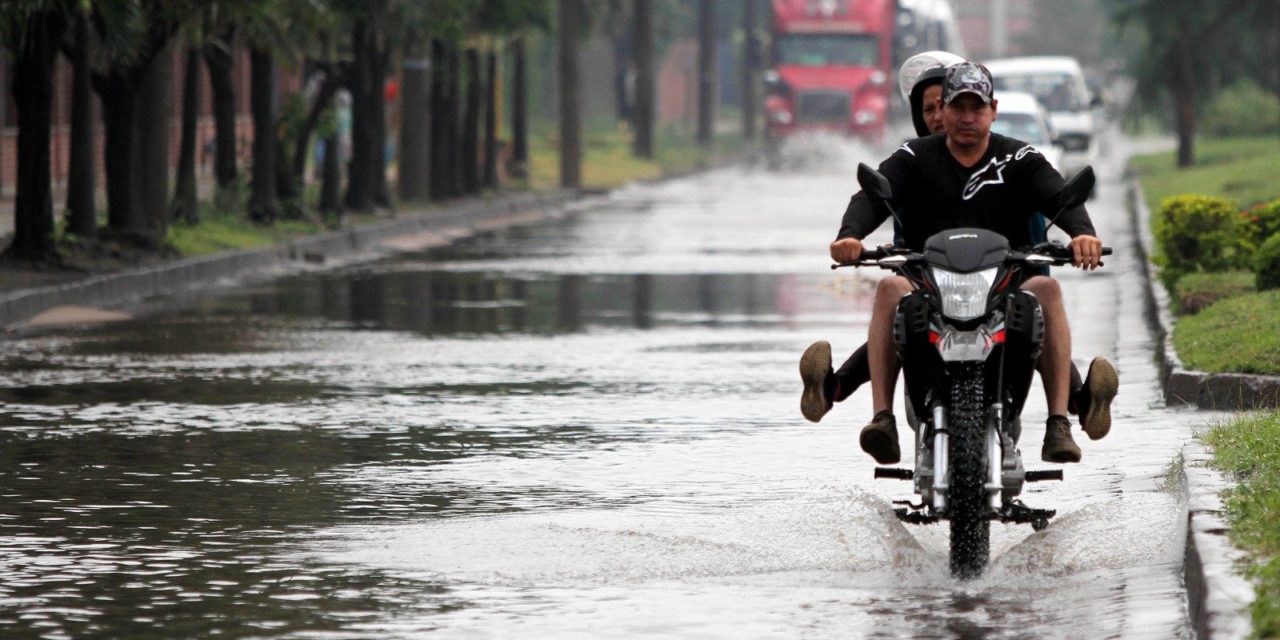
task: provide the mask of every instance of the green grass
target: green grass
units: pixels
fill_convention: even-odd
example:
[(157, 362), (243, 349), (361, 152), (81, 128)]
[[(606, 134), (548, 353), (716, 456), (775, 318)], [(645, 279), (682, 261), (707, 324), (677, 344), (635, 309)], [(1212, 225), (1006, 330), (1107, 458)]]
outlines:
[(1234, 201), (1242, 209), (1258, 203), (1273, 200), (1280, 196), (1280, 136), (1208, 139), (1196, 141), (1196, 166), (1182, 170), (1176, 169), (1176, 153), (1172, 152), (1132, 157), (1131, 164), (1140, 178), (1147, 203), (1154, 208), (1167, 197), (1188, 193), (1194, 193), (1224, 197)]
[(1173, 338), (1174, 348), (1188, 368), (1214, 373), (1228, 372), (1280, 374), (1280, 314), (1276, 313), (1280, 306), (1280, 290), (1270, 290), (1226, 299), (1210, 305), (1195, 315), (1180, 318), (1174, 327)]
[(1199, 272), (1187, 274), (1178, 279), (1174, 289), (1174, 303), (1176, 313), (1196, 313), (1213, 303), (1224, 299), (1254, 292), (1256, 287), (1256, 275), (1249, 271), (1230, 271), (1226, 272)]
[(1234, 476), (1240, 484), (1224, 496), (1227, 517), (1232, 526), (1231, 537), (1234, 544), (1248, 552), (1254, 561), (1249, 573), (1255, 584), (1256, 598), (1251, 609), (1255, 637), (1280, 637), (1280, 526), (1275, 526), (1280, 519), (1280, 411), (1246, 415), (1212, 429), (1206, 436), (1206, 441), (1214, 450), (1214, 466)]
[(168, 229), (167, 240), (180, 254), (187, 257), (203, 255), (230, 250), (240, 250), (266, 246), (280, 242), (288, 237), (322, 232), (326, 230), (322, 224), (308, 221), (278, 221), (272, 226), (257, 225), (249, 221), (244, 213), (233, 213), (202, 205), (201, 220), (195, 225), (174, 222)]
[[(587, 188), (615, 188), (636, 180), (651, 179), (692, 169), (739, 152), (745, 146), (740, 134), (717, 134), (710, 150), (698, 146), (692, 132), (686, 132), (674, 127), (664, 127), (655, 132), (655, 157), (651, 159), (636, 158), (631, 151), (633, 133), (624, 127), (597, 121), (584, 127), (583, 146), (582, 185)], [(558, 133), (553, 126), (535, 126), (530, 139), (530, 187), (538, 191), (559, 187), (559, 168)]]

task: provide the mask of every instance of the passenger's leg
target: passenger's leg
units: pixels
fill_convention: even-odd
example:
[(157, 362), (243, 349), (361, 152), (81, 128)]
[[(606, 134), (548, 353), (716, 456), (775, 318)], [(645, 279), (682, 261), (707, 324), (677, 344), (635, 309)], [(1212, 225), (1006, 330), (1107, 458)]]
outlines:
[(882, 464), (897, 463), (901, 458), (898, 442), (895, 419), (891, 411), (893, 395), (899, 366), (893, 334), (893, 324), (897, 307), (902, 298), (911, 291), (910, 283), (902, 276), (892, 276), (881, 281), (878, 286), (869, 328), (868, 355), (874, 414), (873, 420), (860, 433), (860, 446)]

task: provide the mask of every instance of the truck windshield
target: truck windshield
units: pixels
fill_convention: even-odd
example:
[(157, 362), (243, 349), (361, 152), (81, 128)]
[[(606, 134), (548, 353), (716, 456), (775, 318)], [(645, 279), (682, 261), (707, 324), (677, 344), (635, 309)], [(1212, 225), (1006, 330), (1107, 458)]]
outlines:
[(1012, 75), (1010, 74), (998, 75), (994, 78), (996, 90), (1027, 92), (1032, 94), (1050, 111), (1058, 112), (1079, 110), (1083, 102), (1077, 95), (1072, 76), (1065, 74), (1045, 74)]
[(824, 34), (783, 34), (775, 41), (778, 64), (783, 65), (818, 66), (838, 65), (871, 67), (879, 64), (879, 44), (877, 36), (865, 34)]

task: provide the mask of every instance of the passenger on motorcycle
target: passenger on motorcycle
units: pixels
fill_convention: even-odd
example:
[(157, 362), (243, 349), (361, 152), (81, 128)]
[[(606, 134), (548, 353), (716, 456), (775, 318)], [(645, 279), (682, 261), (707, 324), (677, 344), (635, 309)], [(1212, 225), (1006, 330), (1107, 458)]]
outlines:
[[(989, 132), (997, 110), (990, 73), (980, 65), (965, 62), (947, 67), (944, 80), (942, 113), (945, 133), (907, 142), (879, 167), (890, 181), (904, 222), (903, 245), (919, 252), (925, 238), (939, 231), (964, 226), (990, 229), (1008, 237), (1011, 246), (1029, 246), (1034, 238), (1028, 220), (1039, 211), (1057, 211), (1056, 201), (1064, 180), (1031, 145)], [(1109, 407), (1118, 387), (1118, 376), (1109, 361), (1095, 357), (1078, 397), (1071, 398), (1070, 333), (1057, 281), (1045, 276), (1031, 277), (1021, 287), (1037, 295), (1044, 313), (1046, 334), (1038, 364), (1050, 410), (1041, 459), (1050, 462), (1079, 462), (1082, 453), (1071, 437), (1067, 406), (1075, 399), (1082, 426), (1093, 440), (1105, 436), (1110, 427)], [(895, 419), (891, 410), (898, 365), (891, 328), (897, 303), (911, 288), (904, 278), (893, 276), (880, 281), (869, 330), (869, 359), (875, 417), (861, 432), (860, 446), (882, 464), (896, 463), (900, 458)], [(802, 408), (807, 418), (816, 421), (830, 408), (831, 397), (839, 397), (838, 378), (830, 372), (830, 349), (824, 340), (810, 347), (800, 363), (805, 386)], [(838, 238), (830, 247), (831, 258), (840, 263), (854, 262), (862, 252), (861, 240), (889, 216), (860, 193), (851, 198)], [(1098, 267), (1102, 246), (1083, 207), (1063, 213), (1057, 223), (1070, 234), (1075, 266), (1090, 270)]]

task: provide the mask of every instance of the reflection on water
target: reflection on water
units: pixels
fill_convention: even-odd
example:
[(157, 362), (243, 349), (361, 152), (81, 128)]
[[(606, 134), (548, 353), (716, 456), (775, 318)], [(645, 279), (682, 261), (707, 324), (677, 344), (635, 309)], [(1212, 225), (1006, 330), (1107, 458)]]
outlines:
[[(904, 487), (873, 482), (852, 428), (870, 413), (869, 397), (861, 392), (816, 426), (796, 416), (795, 354), (819, 336), (846, 350), (861, 342), (873, 287), (868, 273), (829, 273), (821, 255), (848, 186), (829, 177), (786, 176), (787, 197), (754, 186), (768, 177), (725, 173), (625, 192), (595, 216), (488, 236), (445, 250), (331, 272), (306, 274), (192, 303), (180, 311), (94, 329), (14, 338), (4, 343), (0, 382), (0, 637), (305, 637), (309, 638), (488, 637), (1176, 637), (1186, 633), (1179, 563), (1184, 506), (1157, 481), (1187, 431), (1175, 414), (1151, 407), (1156, 394), (1145, 332), (1096, 322), (1077, 329), (1080, 349), (1117, 355), (1123, 383), (1113, 434), (1103, 443), (1086, 443), (1086, 463), (1068, 471), (1069, 483), (1029, 489), (1027, 503), (1057, 507), (1062, 515), (1048, 530), (996, 526), (992, 572), (979, 581), (961, 585), (946, 575), (946, 527), (904, 528), (886, 510)], [(1063, 281), (1089, 303), (1119, 298), (1117, 281)]]

